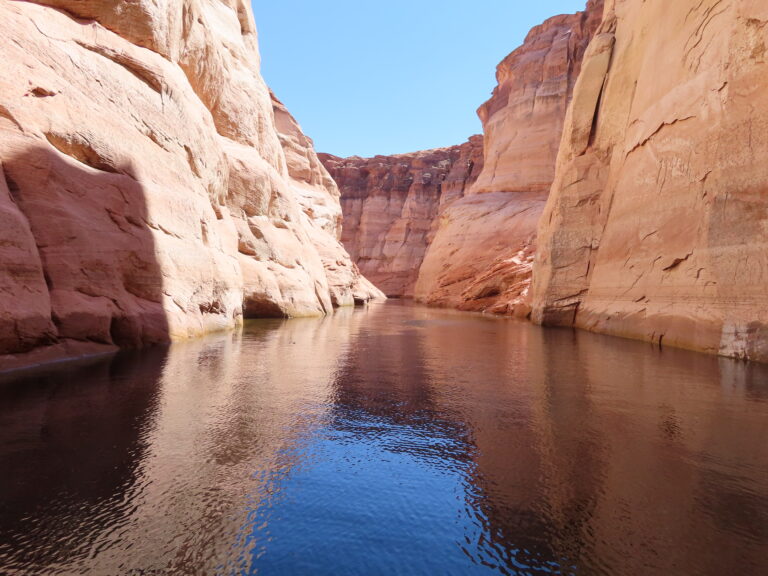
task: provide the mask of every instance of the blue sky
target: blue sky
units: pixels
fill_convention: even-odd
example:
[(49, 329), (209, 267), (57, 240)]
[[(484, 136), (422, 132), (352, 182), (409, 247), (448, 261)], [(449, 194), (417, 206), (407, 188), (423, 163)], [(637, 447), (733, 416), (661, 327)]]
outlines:
[(474, 110), (488, 98), (495, 84), (495, 66), (510, 52), (522, 43), (529, 29), (552, 15), (583, 10), (586, 0), (477, 0), (473, 2), (454, 0), (389, 0), (385, 2), (352, 0), (253, 0), (253, 9), (259, 31), (263, 77), (298, 120), (307, 134), (314, 139), (317, 150), (341, 156), (391, 154), (458, 144), (482, 129)]

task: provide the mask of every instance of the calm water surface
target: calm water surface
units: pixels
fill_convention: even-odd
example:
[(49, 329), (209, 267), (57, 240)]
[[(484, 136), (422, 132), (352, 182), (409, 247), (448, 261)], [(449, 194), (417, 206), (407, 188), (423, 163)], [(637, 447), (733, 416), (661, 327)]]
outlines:
[(624, 575), (664, 574), (739, 575), (768, 573), (768, 368), (564, 330), (545, 331), (523, 323), (428, 309), (394, 302), (320, 319), (254, 322), (240, 335), (228, 335), (11, 380), (0, 384), (0, 575), (105, 574), (589, 574)]

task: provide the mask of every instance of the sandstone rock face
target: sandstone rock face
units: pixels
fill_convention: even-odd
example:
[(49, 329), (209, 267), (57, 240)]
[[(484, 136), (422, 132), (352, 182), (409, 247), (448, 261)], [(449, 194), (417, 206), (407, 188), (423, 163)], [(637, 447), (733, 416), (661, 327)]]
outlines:
[(435, 306), (452, 307), (469, 311), (482, 311), (526, 317), (529, 311), (527, 300), (535, 243), (535, 230), (546, 200), (546, 193), (524, 192), (492, 192), (484, 194), (471, 194), (454, 202), (440, 217), (436, 236), (429, 248), (420, 271), (415, 291), (417, 300)]
[(168, 341), (236, 326), (244, 316), (322, 314), (337, 306), (378, 294), (364, 281), (338, 241), (340, 216), (338, 191), (296, 123), (270, 93), (259, 74), (257, 40), (249, 3), (244, 0), (153, 0), (97, 2), (52, 0), (0, 3), (0, 55), (5, 67), (0, 83), (0, 292), (0, 369), (60, 356)]
[(498, 65), (496, 75), (498, 84), (489, 100), (478, 109), (485, 136), (484, 168), (472, 193), (517, 191), (526, 192), (547, 192), (555, 176), (555, 166), (562, 129), (575, 82), (579, 75), (583, 55), (601, 19), (604, 0), (589, 0), (585, 12), (556, 16), (533, 28), (521, 46), (510, 54)]
[(408, 154), (389, 156), (339, 158), (328, 154), (320, 154), (320, 158), (342, 190), (341, 200), (344, 217), (342, 242), (364, 275), (389, 296), (402, 297), (413, 297), (416, 282), (425, 253), (434, 235), (438, 215), (451, 203), (464, 195), (482, 169), (482, 136), (474, 136), (463, 145)]
[(599, 33), (589, 47), (566, 123), (552, 191), (539, 232), (540, 249), (534, 269), (534, 321), (550, 325), (564, 325), (754, 360), (768, 360), (768, 196), (768, 163), (768, 66), (766, 59), (768, 4), (758, 0), (688, 0), (672, 2), (609, 1)]
[(603, 7), (602, 0), (590, 0), (586, 11), (575, 14), (557, 16), (532, 29), (522, 46), (510, 54), (497, 68), (498, 84), (491, 99), (477, 110), (484, 127), (484, 166), (477, 180), (465, 197), (451, 204), (441, 216), (435, 237), (426, 255), (415, 290), (416, 298), (429, 304), (526, 317), (530, 311), (528, 296), (538, 220), (542, 212), (555, 172), (555, 162), (566, 113), (587, 45), (600, 22)]

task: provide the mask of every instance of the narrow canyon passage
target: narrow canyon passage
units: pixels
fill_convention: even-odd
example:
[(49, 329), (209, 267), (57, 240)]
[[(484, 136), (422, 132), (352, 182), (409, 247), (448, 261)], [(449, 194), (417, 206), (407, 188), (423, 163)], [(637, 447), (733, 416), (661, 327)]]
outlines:
[(392, 301), (316, 319), (252, 321), (243, 331), (141, 352), (124, 352), (109, 360), (5, 378), (0, 385), (0, 572), (7, 575), (100, 574), (359, 574), (363, 573), (524, 574), (757, 574), (768, 553), (768, 384), (768, 367), (562, 329), (542, 329), (524, 322), (428, 308)]
[(463, 3), (257, 2), (253, 0), (0, 0), (0, 346), (0, 576), (90, 576), (474, 574), (600, 576), (746, 576), (768, 574), (768, 10), (768, 0), (565, 0), (466, 7)]

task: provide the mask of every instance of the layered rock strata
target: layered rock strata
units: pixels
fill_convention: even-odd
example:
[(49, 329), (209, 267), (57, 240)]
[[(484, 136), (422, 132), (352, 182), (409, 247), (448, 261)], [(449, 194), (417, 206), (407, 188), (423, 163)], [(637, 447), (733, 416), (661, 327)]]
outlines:
[(768, 196), (768, 164), (768, 79), (766, 59), (768, 5), (758, 0), (688, 0), (677, 2), (645, 2), (641, 0), (609, 1), (598, 35), (589, 47), (569, 112), (557, 164), (557, 175), (539, 231), (540, 250), (534, 269), (534, 320), (542, 324), (574, 326), (594, 331), (755, 360), (768, 360)]
[[(410, 296), (433, 305), (525, 316), (529, 313), (528, 296), (538, 220), (542, 212), (554, 176), (557, 151), (567, 110), (586, 47), (600, 22), (603, 0), (590, 0), (584, 13), (557, 16), (532, 29), (523, 45), (502, 61), (497, 70), (498, 84), (491, 99), (478, 110), (484, 129), (482, 159), (477, 149), (467, 147), (481, 144), (479, 136), (464, 145), (464, 155), (472, 160), (468, 165), (457, 148), (388, 157), (341, 159), (321, 154), (321, 158), (341, 187), (345, 220), (342, 241), (365, 274), (391, 295)], [(447, 177), (448, 185), (439, 180), (452, 171), (456, 175)]]
[(249, 3), (242, 0), (188, 0), (92, 2), (43, 0), (36, 2), (0, 2), (0, 57), (5, 67), (0, 82), (0, 293), (0, 369), (61, 356), (169, 341), (236, 326), (244, 316), (323, 314), (338, 306), (375, 295), (337, 241), (341, 230), (338, 190), (317, 159), (310, 143), (281, 104), (272, 98), (259, 73), (257, 37)]
[(388, 156), (339, 158), (328, 154), (319, 154), (320, 158), (342, 190), (341, 202), (344, 219), (342, 242), (364, 275), (389, 296), (400, 297), (413, 297), (415, 285), (425, 253), (434, 235), (438, 216), (450, 203), (464, 195), (482, 169), (482, 136), (474, 136), (462, 145), (407, 154)]
[(483, 194), (470, 194), (456, 201), (440, 217), (435, 238), (429, 248), (419, 273), (415, 294), (416, 300), (435, 306), (450, 307), (470, 311), (481, 311), (525, 317), (529, 313), (528, 294), (535, 243), (535, 230), (546, 200), (546, 194), (533, 192), (491, 192)]

